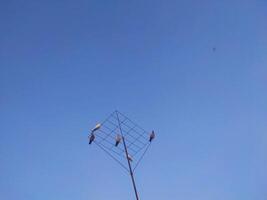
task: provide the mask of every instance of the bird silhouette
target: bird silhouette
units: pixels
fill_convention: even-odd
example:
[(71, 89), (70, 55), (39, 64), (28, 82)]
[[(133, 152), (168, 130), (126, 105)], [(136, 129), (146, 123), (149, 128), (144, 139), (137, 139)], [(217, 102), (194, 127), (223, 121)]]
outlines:
[(121, 136), (118, 134), (117, 133), (115, 140), (116, 141), (115, 146), (117, 147), (121, 141)]
[(132, 158), (128, 153), (127, 157), (130, 162), (134, 161), (133, 160)]
[(153, 130), (150, 135), (149, 142), (150, 142), (155, 138), (155, 134)]
[(89, 136), (88, 135), (89, 140), (89, 144), (90, 144), (94, 141), (95, 137), (96, 136), (92, 133), (89, 138)]
[(99, 129), (100, 129), (101, 125), (99, 122), (91, 131), (92, 133)]

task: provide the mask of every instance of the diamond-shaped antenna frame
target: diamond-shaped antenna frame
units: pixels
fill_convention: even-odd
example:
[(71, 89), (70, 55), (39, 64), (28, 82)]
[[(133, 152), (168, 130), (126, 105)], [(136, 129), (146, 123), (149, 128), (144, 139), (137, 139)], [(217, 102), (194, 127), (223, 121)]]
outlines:
[(150, 146), (151, 142), (155, 138), (154, 131), (150, 133), (145, 130), (140, 126), (129, 118), (117, 110), (112, 113), (101, 123), (96, 126), (91, 132), (89, 136), (90, 144), (93, 142), (98, 146), (117, 162), (126, 170), (130, 173), (132, 180), (135, 192), (136, 198), (138, 200), (138, 196), (133, 175), (133, 173), (138, 166)]

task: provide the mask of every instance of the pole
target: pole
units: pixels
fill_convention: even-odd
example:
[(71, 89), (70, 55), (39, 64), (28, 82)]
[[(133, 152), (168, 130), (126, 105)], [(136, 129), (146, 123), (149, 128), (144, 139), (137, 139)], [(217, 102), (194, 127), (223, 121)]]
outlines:
[(127, 161), (128, 161), (128, 164), (131, 178), (134, 189), (135, 194), (136, 198), (136, 200), (139, 200), (138, 194), (134, 178), (134, 176), (130, 161), (128, 156), (128, 152), (126, 144), (122, 131), (120, 121), (118, 116), (118, 112), (116, 110), (116, 113), (118, 121), (120, 132), (121, 133), (124, 147)]

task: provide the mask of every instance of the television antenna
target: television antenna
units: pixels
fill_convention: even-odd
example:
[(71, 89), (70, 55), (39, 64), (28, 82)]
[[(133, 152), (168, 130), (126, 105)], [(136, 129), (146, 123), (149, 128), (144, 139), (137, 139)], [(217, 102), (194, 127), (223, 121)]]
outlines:
[(141, 127), (126, 116), (120, 112), (116, 110), (107, 117), (102, 123), (98, 123), (90, 132), (88, 136), (89, 144), (95, 144), (119, 164), (122, 168), (128, 172), (131, 178), (132, 183), (134, 190), (136, 200), (139, 200), (139, 196), (138, 194), (134, 177), (134, 173), (137, 168), (148, 150), (151, 144), (155, 137), (154, 131), (148, 132)]

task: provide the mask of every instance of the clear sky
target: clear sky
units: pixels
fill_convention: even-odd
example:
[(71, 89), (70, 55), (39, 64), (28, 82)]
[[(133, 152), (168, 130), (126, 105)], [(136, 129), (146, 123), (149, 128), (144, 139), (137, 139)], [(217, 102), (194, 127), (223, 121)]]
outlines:
[(267, 176), (267, 102), (267, 0), (205, 0), (201, 1), (185, 0), (134, 0), (118, 0), (108, 1), (98, 0), (54, 1), (50, 0), (40, 1), (0, 0), (0, 200), (121, 200), (134, 199), (132, 186), (129, 177), (118, 165), (95, 146), (88, 146), (87, 136), (88, 130), (116, 109), (132, 118), (147, 130), (155, 129), (158, 137), (137, 171), (136, 180), (141, 199), (148, 200), (266, 200)]

